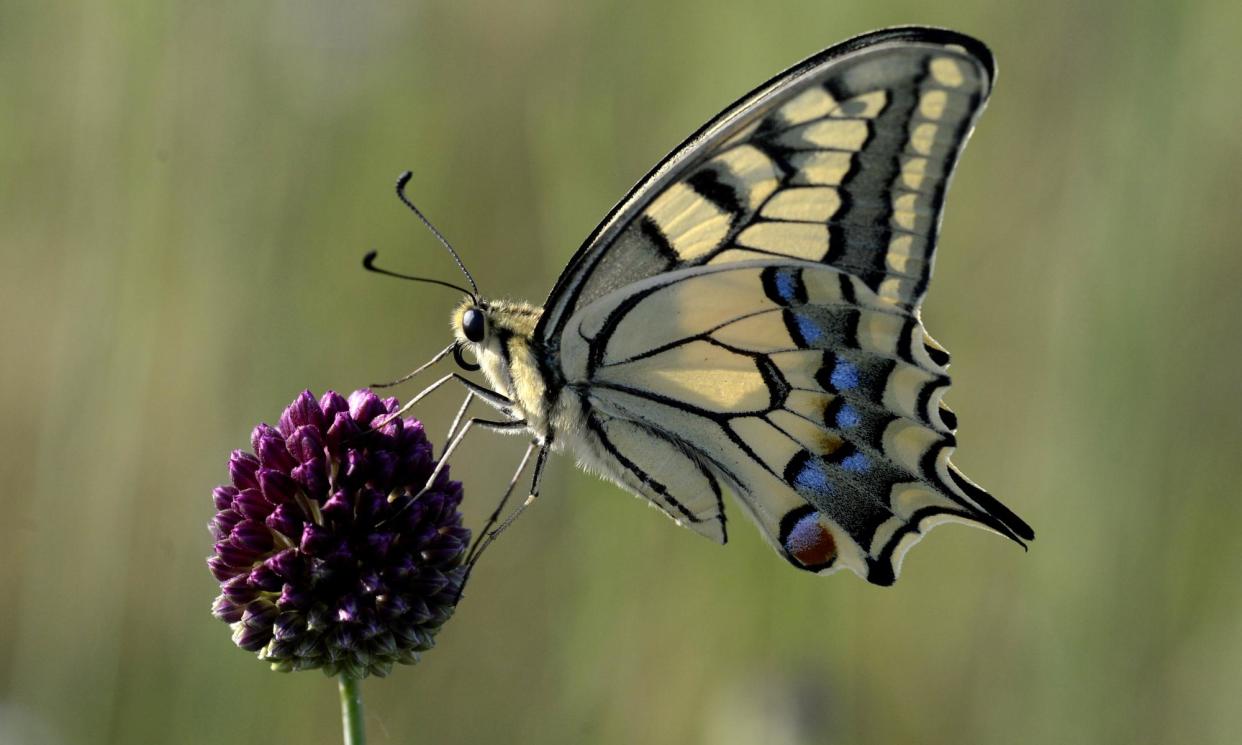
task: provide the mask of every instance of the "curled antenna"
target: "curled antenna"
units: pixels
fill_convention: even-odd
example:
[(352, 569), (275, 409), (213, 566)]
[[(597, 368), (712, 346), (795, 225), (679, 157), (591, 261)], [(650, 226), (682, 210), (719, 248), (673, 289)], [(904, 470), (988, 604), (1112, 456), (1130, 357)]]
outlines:
[(405, 189), (412, 176), (412, 172), (406, 171), (399, 176), (396, 186), (396, 191), (399, 198), (423, 223), (449, 252), (467, 279), (473, 290), (470, 295), (477, 299), (478, 293), (477, 284), (460, 257), (447, 240), (405, 194)]
[(363, 268), (375, 273), (397, 278), (434, 284), (451, 288), (471, 297), (477, 305), (478, 298), (476, 293), (455, 284), (435, 279), (414, 276), (396, 272), (375, 266), (374, 261), (377, 255), (377, 251), (372, 250), (363, 257)]

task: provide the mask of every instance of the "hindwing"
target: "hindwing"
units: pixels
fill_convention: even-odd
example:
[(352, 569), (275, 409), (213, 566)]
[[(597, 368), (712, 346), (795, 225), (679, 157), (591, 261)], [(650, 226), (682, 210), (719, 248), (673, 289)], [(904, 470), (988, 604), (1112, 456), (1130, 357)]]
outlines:
[[(774, 547), (797, 567), (824, 572), (846, 567), (881, 585), (895, 580), (902, 556), (928, 526), (948, 520), (977, 523), (1015, 539), (1032, 537), (1026, 524), (962, 476), (949, 461), (954, 445), (955, 417), (940, 401), (949, 384), (943, 361), (912, 313), (893, 306), (858, 278), (822, 264), (758, 259), (724, 266), (688, 268), (650, 278), (603, 297), (570, 318), (561, 353), (567, 390), (583, 399), (594, 444), (603, 451), (625, 452), (627, 438), (612, 436), (618, 422), (642, 434), (648, 458), (623, 458), (621, 466), (640, 487), (634, 489), (701, 531), (723, 541), (718, 482), (729, 484)], [(653, 494), (642, 485), (677, 479), (679, 489)]]

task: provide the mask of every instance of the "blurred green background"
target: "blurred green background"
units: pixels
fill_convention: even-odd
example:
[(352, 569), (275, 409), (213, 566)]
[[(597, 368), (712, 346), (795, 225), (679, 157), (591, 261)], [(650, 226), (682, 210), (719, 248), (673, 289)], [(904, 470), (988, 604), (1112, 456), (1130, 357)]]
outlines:
[[(859, 32), (903, 22), (950, 26), (985, 39), (999, 58), (999, 86), (955, 178), (925, 321), (953, 354), (960, 465), (1032, 523), (1039, 536), (1027, 555), (986, 532), (946, 527), (910, 553), (901, 582), (885, 591), (843, 574), (826, 580), (792, 571), (735, 515), (734, 541), (722, 550), (556, 458), (539, 504), (488, 554), (458, 614), (422, 664), (364, 684), (372, 742), (707, 743), (1228, 743), (1242, 730), (1242, 593), (1238, 593), (1240, 396), (1238, 336), (1242, 170), (1241, 7), (1237, 2), (829, 2), (421, 3), (29, 3), (0, 1), (0, 342), (3, 346), (0, 581), (0, 743), (338, 742), (335, 684), (316, 673), (278, 676), (230, 643), (228, 629), (208, 614), (216, 588), (205, 567), (212, 486), (226, 478), (225, 457), (304, 388), (347, 390), (412, 369), (445, 343), (451, 292), (366, 275), (358, 258), (377, 247), (389, 266), (457, 281), (452, 263), (390, 193), (397, 173), (413, 168), (412, 195), (460, 249), (486, 292), (542, 300), (567, 258), (613, 202), (666, 151), (734, 98), (801, 57)], [(454, 464), (472, 525), (488, 511), (522, 443), (482, 436)], [(440, 434), (459, 398), (445, 393), (419, 410)]]

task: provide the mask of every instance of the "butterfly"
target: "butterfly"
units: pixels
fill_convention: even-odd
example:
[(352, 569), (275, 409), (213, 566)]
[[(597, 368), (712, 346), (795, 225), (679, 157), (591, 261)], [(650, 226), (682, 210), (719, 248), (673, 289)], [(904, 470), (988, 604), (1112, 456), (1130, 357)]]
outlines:
[[(528, 505), (534, 499), (549, 451), (568, 451), (586, 469), (647, 500), (674, 521), (722, 544), (728, 539), (724, 492), (730, 491), (777, 553), (798, 569), (825, 575), (846, 568), (878, 586), (894, 583), (907, 550), (935, 525), (955, 521), (989, 529), (1021, 544), (1035, 535), (1025, 522), (952, 465), (957, 418), (942, 400), (949, 385), (949, 355), (923, 328), (919, 307), (929, 284), (944, 197), (954, 165), (989, 94), (995, 71), (992, 54), (982, 42), (949, 30), (906, 26), (869, 33), (833, 46), (788, 69), (734, 103), (669, 154), (621, 200), (575, 253), (543, 306), (484, 298), (456, 252), (404, 195), (406, 173), (397, 192), (453, 255), (473, 289), (434, 280), (466, 293), (452, 315), (453, 342), (417, 373), (451, 353), (465, 371), (483, 370), (486, 386), (458, 372), (447, 374), (408, 403), (453, 380), (469, 389), (441, 465), (472, 426), (529, 436), (531, 441), (511, 487), (536, 453)], [(462, 418), (475, 396), (501, 412), (501, 419)]]

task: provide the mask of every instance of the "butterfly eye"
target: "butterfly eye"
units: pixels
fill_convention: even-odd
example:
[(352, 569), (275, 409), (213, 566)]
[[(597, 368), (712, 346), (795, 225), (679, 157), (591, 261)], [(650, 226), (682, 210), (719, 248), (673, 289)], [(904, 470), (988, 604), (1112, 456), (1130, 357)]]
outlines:
[(483, 341), (485, 334), (485, 320), (483, 312), (476, 308), (470, 308), (463, 314), (462, 325), (463, 331), (467, 339), (476, 343)]

